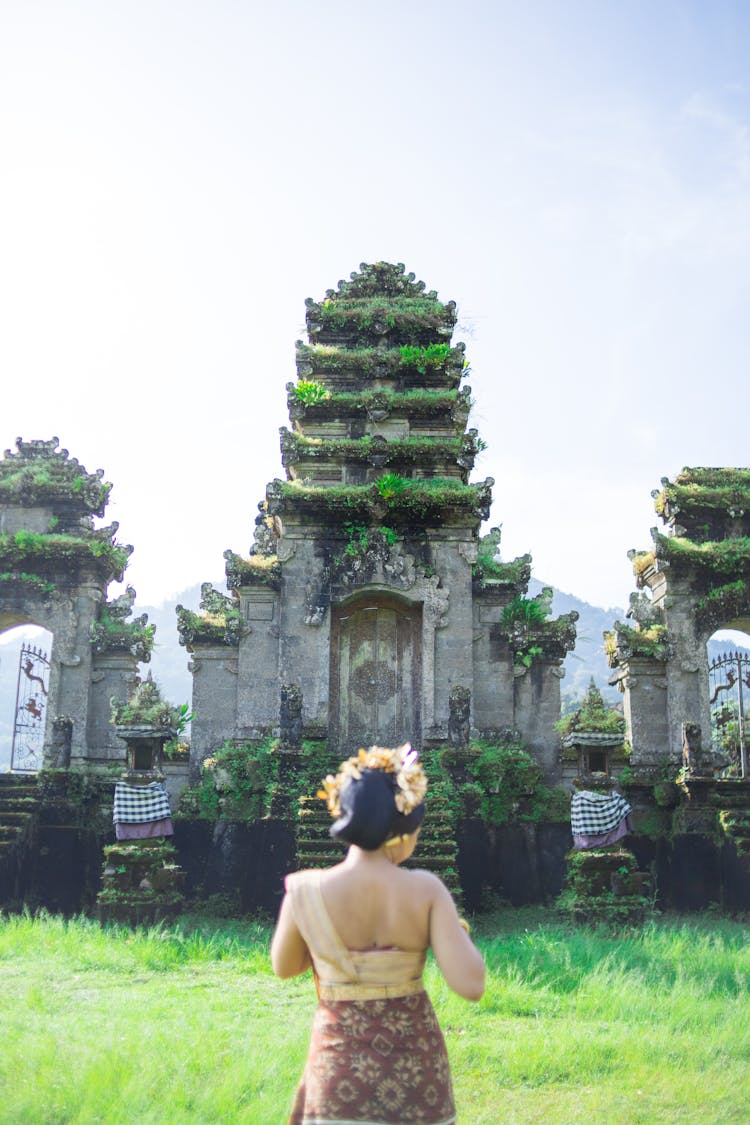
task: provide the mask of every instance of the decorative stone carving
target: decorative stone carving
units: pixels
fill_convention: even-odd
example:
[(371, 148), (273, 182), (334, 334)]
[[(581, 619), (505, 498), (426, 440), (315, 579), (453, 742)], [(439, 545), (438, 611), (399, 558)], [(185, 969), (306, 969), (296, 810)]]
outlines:
[(280, 749), (287, 752), (300, 752), (302, 745), (302, 726), (303, 694), (298, 684), (283, 684), (280, 690)]
[(287, 539), (281, 538), (278, 543), (277, 555), (279, 562), (283, 563), (287, 562), (293, 558), (297, 551), (297, 544)]
[(396, 674), (394, 669), (384, 661), (369, 660), (362, 663), (350, 674), (349, 683), (352, 689), (364, 703), (370, 704), (377, 702), (382, 703), (392, 699), (396, 690)]
[(180, 605), (176, 607), (177, 619), (180, 642), (191, 651), (195, 645), (205, 644), (210, 645), (223, 644), (237, 646), (245, 630), (245, 625), (240, 616), (239, 603), (214, 588), (210, 582), (201, 584), (200, 613), (195, 613)]
[(447, 618), (450, 592), (447, 588), (439, 586), (439, 579), (436, 575), (424, 580), (423, 609), (425, 621), (434, 629), (441, 629), (446, 627), (448, 623)]
[(318, 584), (307, 582), (305, 593), (305, 600), (304, 623), (311, 626), (320, 626), (324, 620), (330, 599), (330, 595), (324, 591), (328, 585), (325, 581)]
[(255, 519), (254, 538), (254, 543), (251, 553), (266, 556), (274, 556), (277, 552), (277, 533), (273, 517), (268, 516), (266, 502), (264, 501), (258, 504), (259, 512)]
[(644, 591), (630, 593), (629, 606), (626, 616), (636, 621), (640, 627), (645, 629), (655, 625), (663, 624), (664, 616), (660, 607), (656, 606), (650, 597)]
[(384, 421), (390, 414), (392, 408), (385, 393), (381, 392), (375, 392), (369, 399), (366, 404), (366, 411), (368, 416), (372, 422), (377, 423)]
[(51, 763), (53, 769), (70, 769), (72, 743), (73, 721), (69, 716), (58, 716), (53, 720), (52, 729), (51, 752)]
[(451, 747), (464, 747), (468, 745), (470, 733), (471, 690), (464, 686), (456, 685), (450, 690), (449, 703), (448, 738)]
[(476, 541), (463, 541), (458, 543), (458, 554), (470, 565), (475, 564), (477, 560), (478, 550)]
[(702, 744), (702, 730), (699, 724), (691, 722), (682, 722), (682, 760), (684, 769), (688, 774), (699, 776), (706, 772), (706, 764), (704, 760)]

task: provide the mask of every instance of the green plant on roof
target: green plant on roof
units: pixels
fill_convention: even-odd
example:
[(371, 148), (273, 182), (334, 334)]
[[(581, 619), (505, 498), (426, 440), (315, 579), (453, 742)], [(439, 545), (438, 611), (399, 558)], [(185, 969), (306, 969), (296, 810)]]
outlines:
[(306, 406), (315, 405), (324, 401), (330, 397), (330, 392), (321, 382), (314, 380), (300, 380), (294, 388), (294, 392), (299, 400)]
[(401, 362), (403, 366), (414, 366), (420, 374), (426, 374), (428, 368), (441, 366), (446, 360), (450, 352), (450, 345), (443, 343), (432, 343), (426, 346), (404, 345), (400, 347)]
[(515, 596), (509, 604), (504, 607), (501, 617), (501, 623), (506, 630), (512, 630), (520, 626), (526, 626), (544, 623), (551, 612), (551, 596), (543, 598), (541, 593), (535, 598), (529, 598), (519, 595)]
[(393, 498), (408, 488), (410, 483), (406, 478), (394, 473), (389, 473), (382, 476), (376, 483), (377, 490), (382, 498), (387, 500)]
[(530, 599), (518, 594), (503, 609), (500, 622), (501, 629), (507, 636), (512, 647), (514, 664), (529, 669), (535, 660), (544, 655), (544, 648), (537, 643), (538, 630), (547, 620), (551, 612), (552, 589), (545, 586), (536, 597)]
[(396, 531), (385, 525), (375, 528), (362, 524), (355, 524), (349, 523), (344, 525), (344, 529), (347, 539), (344, 549), (344, 555), (350, 558), (356, 558), (365, 554), (379, 538), (389, 546), (393, 546), (398, 540), (398, 535)]

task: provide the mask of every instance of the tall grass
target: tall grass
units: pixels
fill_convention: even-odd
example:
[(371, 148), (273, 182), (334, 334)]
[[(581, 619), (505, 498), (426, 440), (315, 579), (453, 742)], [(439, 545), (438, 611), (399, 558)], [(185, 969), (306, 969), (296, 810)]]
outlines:
[[(268, 960), (269, 927), (255, 922), (214, 922), (186, 917), (178, 925), (147, 930), (106, 929), (84, 918), (69, 920), (42, 915), (9, 917), (0, 921), (0, 1122), (48, 1125), (214, 1123), (283, 1124), (303, 1063), (315, 1000), (310, 977), (283, 983), (272, 977)], [(448, 1041), (461, 1123), (465, 1125), (495, 1125), (500, 1122), (566, 1125), (595, 1117), (606, 1123), (746, 1123), (750, 1118), (747, 1074), (750, 1054), (750, 930), (740, 923), (715, 919), (661, 920), (628, 935), (611, 936), (547, 921), (539, 911), (500, 911), (479, 921), (475, 932), (488, 964), (488, 988), (480, 1005), (469, 1005), (448, 991), (434, 965), (428, 965), (427, 983)]]

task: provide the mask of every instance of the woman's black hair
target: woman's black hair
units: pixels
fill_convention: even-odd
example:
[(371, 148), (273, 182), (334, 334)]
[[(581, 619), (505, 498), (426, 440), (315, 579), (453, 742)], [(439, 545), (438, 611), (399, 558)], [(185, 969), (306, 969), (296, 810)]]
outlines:
[(359, 779), (350, 776), (342, 787), (339, 801), (342, 814), (331, 826), (330, 835), (349, 844), (354, 844), (368, 851), (378, 850), (387, 839), (398, 835), (411, 834), (421, 825), (425, 814), (424, 801), (407, 814), (399, 813), (395, 801), (396, 782), (394, 774), (380, 769), (363, 769)]

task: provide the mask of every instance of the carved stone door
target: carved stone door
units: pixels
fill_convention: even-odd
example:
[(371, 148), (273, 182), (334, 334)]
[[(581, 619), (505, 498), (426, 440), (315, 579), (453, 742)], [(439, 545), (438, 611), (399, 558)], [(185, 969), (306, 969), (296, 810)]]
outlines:
[(421, 606), (408, 606), (386, 596), (376, 600), (335, 607), (332, 618), (330, 715), (331, 719), (331, 741), (344, 755), (373, 744), (389, 746), (410, 742), (419, 747), (421, 735)]

